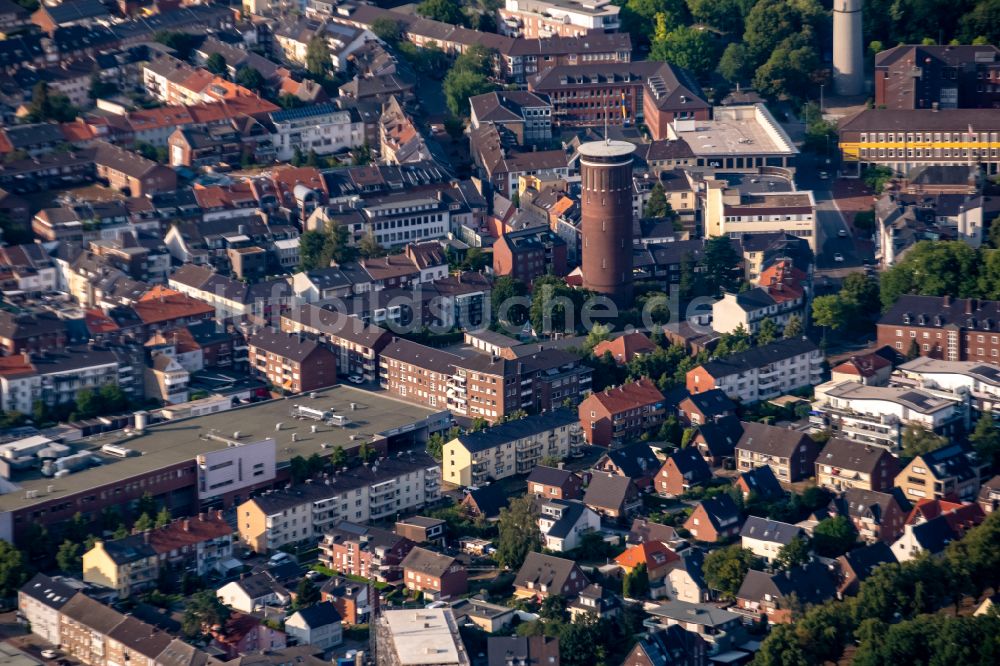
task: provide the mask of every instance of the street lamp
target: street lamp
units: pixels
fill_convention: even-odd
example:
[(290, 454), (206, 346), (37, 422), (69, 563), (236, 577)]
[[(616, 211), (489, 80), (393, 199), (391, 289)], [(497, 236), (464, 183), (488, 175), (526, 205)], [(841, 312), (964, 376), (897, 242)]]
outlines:
[(820, 90), (820, 109), (821, 115), (824, 111), (824, 90), (825, 84), (819, 84)]

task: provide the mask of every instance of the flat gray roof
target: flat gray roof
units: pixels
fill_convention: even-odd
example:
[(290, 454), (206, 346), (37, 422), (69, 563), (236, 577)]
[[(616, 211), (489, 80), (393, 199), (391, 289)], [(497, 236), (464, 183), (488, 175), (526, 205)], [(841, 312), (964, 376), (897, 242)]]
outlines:
[[(208, 415), (176, 420), (150, 426), (142, 436), (118, 432), (87, 438), (71, 443), (79, 451), (91, 450), (104, 464), (58, 478), (37, 477), (15, 482), (19, 489), (0, 496), (0, 511), (11, 511), (72, 494), (194, 459), (200, 454), (225, 448), (225, 443), (202, 437), (211, 433), (230, 438), (239, 430), (239, 442), (249, 443), (271, 437), (277, 442), (277, 461), (279, 465), (297, 455), (328, 454), (331, 450), (321, 448), (321, 444), (339, 445), (349, 451), (375, 435), (391, 436), (412, 429), (413, 425), (443, 411), (429, 409), (377, 393), (342, 384), (314, 392), (315, 399), (306, 394), (247, 405)], [(296, 404), (334, 412), (347, 417), (351, 422), (343, 427), (292, 418), (291, 411)], [(106, 444), (119, 444), (142, 454), (122, 459), (100, 454), (100, 448)], [(28, 490), (38, 491), (36, 498), (25, 498)], [(277, 432), (274, 424), (281, 422), (283, 427)], [(317, 433), (310, 432), (313, 425), (317, 425)], [(351, 435), (363, 436), (351, 441)]]

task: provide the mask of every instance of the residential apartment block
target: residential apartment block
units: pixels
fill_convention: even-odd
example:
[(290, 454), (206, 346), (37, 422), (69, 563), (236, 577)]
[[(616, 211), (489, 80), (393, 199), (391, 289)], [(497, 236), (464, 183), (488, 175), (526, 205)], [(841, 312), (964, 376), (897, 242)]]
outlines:
[(994, 45), (901, 45), (876, 53), (874, 65), (875, 106), (879, 108), (900, 109), (996, 108), (1000, 102), (1000, 50)]
[(719, 388), (729, 397), (745, 404), (770, 399), (799, 388), (818, 384), (822, 376), (823, 355), (817, 346), (806, 338), (781, 340), (721, 359), (713, 360), (689, 371), (686, 377), (686, 387), (691, 394)]
[(506, 0), (505, 5), (498, 10), (501, 21), (501, 31), (507, 35), (532, 39), (541, 39), (556, 35), (568, 37), (582, 37), (592, 30), (611, 32), (617, 31), (620, 26), (619, 15), (620, 7), (607, 0)]
[(890, 347), (905, 355), (914, 350), (920, 355), (951, 361), (975, 361), (1000, 363), (1000, 301), (926, 296), (902, 295), (890, 309), (885, 312), (877, 323), (877, 345)]
[(442, 481), (461, 486), (479, 486), (489, 481), (532, 472), (543, 458), (552, 457), (563, 459), (577, 452), (582, 444), (582, 434), (577, 414), (572, 410), (563, 408), (506, 422), (486, 429), (461, 435), (445, 444), (442, 453)]
[(842, 437), (884, 448), (895, 453), (901, 444), (903, 432), (911, 424), (945, 436), (951, 436), (965, 430), (969, 423), (968, 406), (956, 396), (950, 396), (942, 392), (931, 392), (913, 387), (889, 387), (869, 386), (853, 381), (826, 382), (817, 386), (810, 421), (814, 430), (832, 429)]
[(274, 126), (273, 142), (276, 153), (276, 159), (287, 162), (292, 159), (297, 149), (302, 155), (312, 151), (319, 155), (330, 155), (350, 149), (360, 147), (365, 144), (363, 123), (354, 117), (351, 111), (342, 109), (332, 104), (320, 104), (279, 111), (270, 114), (270, 119)]
[(737, 465), (737, 470), (743, 472), (767, 465), (781, 482), (792, 483), (805, 479), (813, 475), (815, 462), (819, 452), (819, 446), (806, 434), (797, 430), (752, 422), (744, 422), (742, 435), (735, 448)]
[(367, 527), (353, 522), (343, 521), (326, 533), (320, 543), (320, 562), (325, 566), (342, 574), (385, 582), (397, 580), (403, 575), (400, 564), (415, 544), (409, 539), (397, 535), (391, 531), (372, 527)]
[(813, 252), (817, 251), (817, 228), (815, 200), (812, 191), (780, 192), (744, 192), (722, 180), (708, 180), (703, 214), (705, 236), (728, 236), (732, 238), (741, 238), (749, 234), (771, 234), (777, 232), (784, 232), (807, 241)]
[(666, 404), (663, 395), (649, 378), (642, 378), (634, 382), (592, 394), (582, 401), (577, 409), (587, 443), (612, 448), (659, 428), (666, 416)]
[(423, 453), (412, 453), (407, 455), (384, 458), (369, 465), (362, 465), (337, 474), (322, 482), (302, 484), (289, 489), (269, 492), (251, 499), (237, 507), (238, 527), (241, 541), (255, 552), (266, 553), (288, 544), (314, 542), (343, 520), (359, 523), (387, 518), (401, 511), (418, 509), (438, 499), (440, 494), (440, 468), (433, 458)]
[(286, 333), (270, 329), (261, 329), (247, 339), (251, 372), (266, 379), (271, 385), (291, 393), (299, 393), (329, 386), (337, 383), (337, 366), (335, 353), (315, 339), (301, 334)]
[(899, 460), (885, 448), (853, 440), (836, 437), (831, 437), (823, 448), (816, 460), (816, 484), (837, 493), (850, 489), (869, 491), (886, 492), (892, 488), (899, 468)]
[(901, 489), (906, 499), (915, 502), (926, 499), (939, 499), (954, 498), (971, 501), (976, 498), (980, 485), (988, 470), (988, 465), (981, 461), (975, 451), (965, 444), (952, 444), (913, 458), (896, 476), (895, 486)]
[(392, 336), (387, 330), (371, 325), (366, 325), (362, 320), (316, 305), (306, 304), (282, 314), (280, 324), (282, 331), (293, 333), (302, 332), (317, 336), (319, 340), (330, 346), (336, 358), (337, 373), (341, 375), (359, 375), (367, 381), (374, 381), (378, 378), (379, 353), (389, 342)]
[(483, 124), (493, 124), (515, 140), (516, 145), (523, 146), (541, 142), (546, 142), (552, 139), (552, 106), (547, 96), (523, 91), (495, 91), (470, 98), (471, 117), (470, 122), (472, 128), (477, 129)]
[(495, 276), (510, 276), (530, 285), (534, 279), (546, 275), (564, 276), (567, 272), (567, 243), (547, 226), (529, 228), (504, 234), (493, 244), (493, 265)]

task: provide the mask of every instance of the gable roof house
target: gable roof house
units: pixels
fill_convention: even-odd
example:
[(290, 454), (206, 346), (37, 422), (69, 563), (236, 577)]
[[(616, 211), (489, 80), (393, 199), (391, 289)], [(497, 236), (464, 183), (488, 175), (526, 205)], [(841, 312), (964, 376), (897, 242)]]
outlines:
[(679, 559), (673, 562), (664, 579), (662, 588), (651, 587), (651, 595), (655, 598), (662, 596), (675, 600), (692, 603), (702, 603), (710, 600), (712, 593), (703, 575), (704, 551), (698, 547), (685, 549), (679, 552)]
[(627, 365), (634, 357), (652, 353), (657, 347), (643, 332), (632, 332), (615, 338), (611, 340), (606, 340), (599, 343), (593, 348), (593, 355), (597, 358), (603, 357), (605, 353), (610, 353), (618, 365)]
[(661, 465), (660, 461), (648, 444), (640, 442), (623, 447), (610, 450), (602, 456), (594, 465), (594, 469), (629, 478), (635, 483), (637, 488), (644, 489), (651, 484)]
[(315, 649), (324, 651), (337, 646), (343, 642), (343, 634), (342, 619), (333, 602), (324, 601), (299, 610), (284, 620), (285, 633), (290, 637), (294, 638), (299, 645), (312, 645)]
[(669, 545), (675, 543), (679, 540), (676, 529), (671, 526), (651, 521), (646, 518), (635, 518), (626, 537), (626, 543), (630, 545), (638, 544), (648, 541), (659, 541)]
[(588, 444), (611, 448), (630, 440), (637, 439), (644, 433), (660, 427), (666, 415), (664, 396), (650, 379), (645, 377), (616, 388), (608, 388), (603, 391), (592, 393), (578, 405), (578, 414)]
[(564, 552), (572, 550), (580, 545), (580, 537), (587, 532), (601, 530), (600, 515), (580, 501), (570, 500), (547, 499), (538, 501), (539, 511), (538, 525), (542, 536), (543, 545), (548, 549), (557, 552)]
[(803, 605), (818, 604), (835, 597), (836, 591), (833, 581), (825, 566), (817, 562), (811, 562), (785, 571), (771, 574), (751, 569), (748, 573), (736, 595), (737, 603), (742, 611), (765, 614), (771, 623), (783, 623), (790, 622), (792, 618), (792, 610), (788, 607), (793, 594), (796, 598), (798, 603)]
[(686, 630), (677, 624), (659, 630), (640, 635), (623, 663), (636, 666), (703, 666), (707, 661), (707, 647), (705, 641), (696, 633)]
[(690, 445), (698, 450), (709, 465), (714, 468), (722, 466), (726, 460), (733, 460), (735, 453), (735, 446), (742, 436), (743, 430), (742, 422), (733, 414), (699, 424)]
[(808, 435), (796, 430), (752, 422), (744, 422), (742, 435), (736, 447), (737, 471), (747, 471), (763, 465), (770, 466), (778, 479), (783, 482), (790, 483), (810, 477), (814, 472), (814, 464), (820, 448)]
[(690, 532), (693, 539), (706, 542), (715, 542), (738, 534), (740, 527), (740, 512), (736, 504), (728, 494), (723, 493), (713, 498), (707, 499), (698, 503), (683, 525)]
[(794, 539), (804, 537), (805, 530), (799, 526), (750, 515), (744, 523), (740, 533), (742, 547), (750, 550), (756, 555), (770, 562), (775, 561), (781, 549), (791, 543)]
[(712, 479), (712, 472), (708, 465), (698, 451), (693, 447), (689, 446), (678, 450), (669, 456), (656, 475), (654, 486), (657, 493), (667, 497), (675, 497), (683, 494), (695, 487), (707, 482)]
[(500, 485), (493, 484), (468, 490), (460, 503), (464, 512), (474, 517), (481, 516), (488, 520), (495, 520), (499, 518), (500, 511), (509, 505), (510, 497), (503, 490)]
[(595, 473), (591, 478), (584, 496), (584, 503), (600, 515), (612, 518), (624, 518), (635, 512), (641, 504), (641, 498), (635, 484), (629, 478), (608, 473)]
[(721, 389), (711, 389), (710, 390), (694, 393), (688, 393), (677, 403), (677, 411), (681, 421), (687, 425), (698, 425), (716, 422), (723, 418), (733, 417), (736, 413), (736, 405)]
[(988, 466), (980, 461), (978, 455), (967, 443), (953, 443), (925, 454), (919, 455), (909, 462), (896, 476), (895, 485), (903, 490), (905, 496), (915, 501), (923, 499), (940, 499), (951, 497), (963, 500), (971, 500), (975, 498)]
[(268, 605), (285, 605), (291, 600), (291, 595), (288, 590), (276, 582), (270, 574), (263, 572), (241, 578), (225, 584), (215, 592), (222, 603), (235, 609), (247, 613), (252, 613)]
[(575, 472), (561, 468), (538, 465), (532, 470), (527, 479), (528, 492), (545, 499), (573, 500), (582, 498), (583, 479)]
[(615, 558), (615, 562), (620, 566), (625, 573), (633, 572), (640, 564), (645, 565), (649, 580), (654, 581), (664, 578), (676, 562), (680, 562), (680, 556), (668, 548), (664, 543), (657, 541), (649, 541), (629, 547)]
[(773, 501), (782, 499), (785, 495), (785, 491), (782, 487), (769, 466), (762, 466), (745, 472), (741, 472), (734, 482), (734, 486), (740, 490), (744, 500), (750, 499), (751, 492), (763, 501)]
[(887, 491), (891, 489), (899, 469), (898, 459), (884, 448), (849, 439), (833, 437), (826, 443), (815, 462), (815, 473), (817, 485), (838, 492), (851, 488), (878, 491)]
[(876, 542), (892, 543), (902, 535), (910, 508), (910, 504), (899, 489), (893, 489), (889, 492), (880, 492), (854, 488), (848, 488), (840, 497), (832, 502), (834, 511), (849, 518), (854, 525), (860, 537), (869, 543)]
[(799, 388), (816, 385), (821, 382), (823, 369), (823, 354), (815, 344), (806, 339), (784, 339), (721, 359), (715, 359), (689, 371), (686, 376), (686, 387), (692, 394), (718, 388), (732, 399), (747, 404), (770, 399)]
[(578, 594), (591, 583), (575, 561), (531, 551), (527, 556), (514, 580), (515, 596), (519, 598), (533, 597), (540, 600), (549, 596), (558, 595), (568, 599)]
[(837, 558), (839, 569), (838, 593), (840, 597), (856, 594), (860, 584), (869, 577), (876, 567), (882, 564), (898, 562), (890, 547), (885, 542), (877, 542), (861, 548), (857, 548)]

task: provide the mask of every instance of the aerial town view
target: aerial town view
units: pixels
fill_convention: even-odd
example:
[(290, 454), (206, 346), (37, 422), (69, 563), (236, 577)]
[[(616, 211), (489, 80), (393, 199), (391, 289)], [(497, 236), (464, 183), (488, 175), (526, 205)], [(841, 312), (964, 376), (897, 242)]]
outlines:
[(995, 666), (1000, 663), (1000, 0), (0, 0), (0, 666)]

